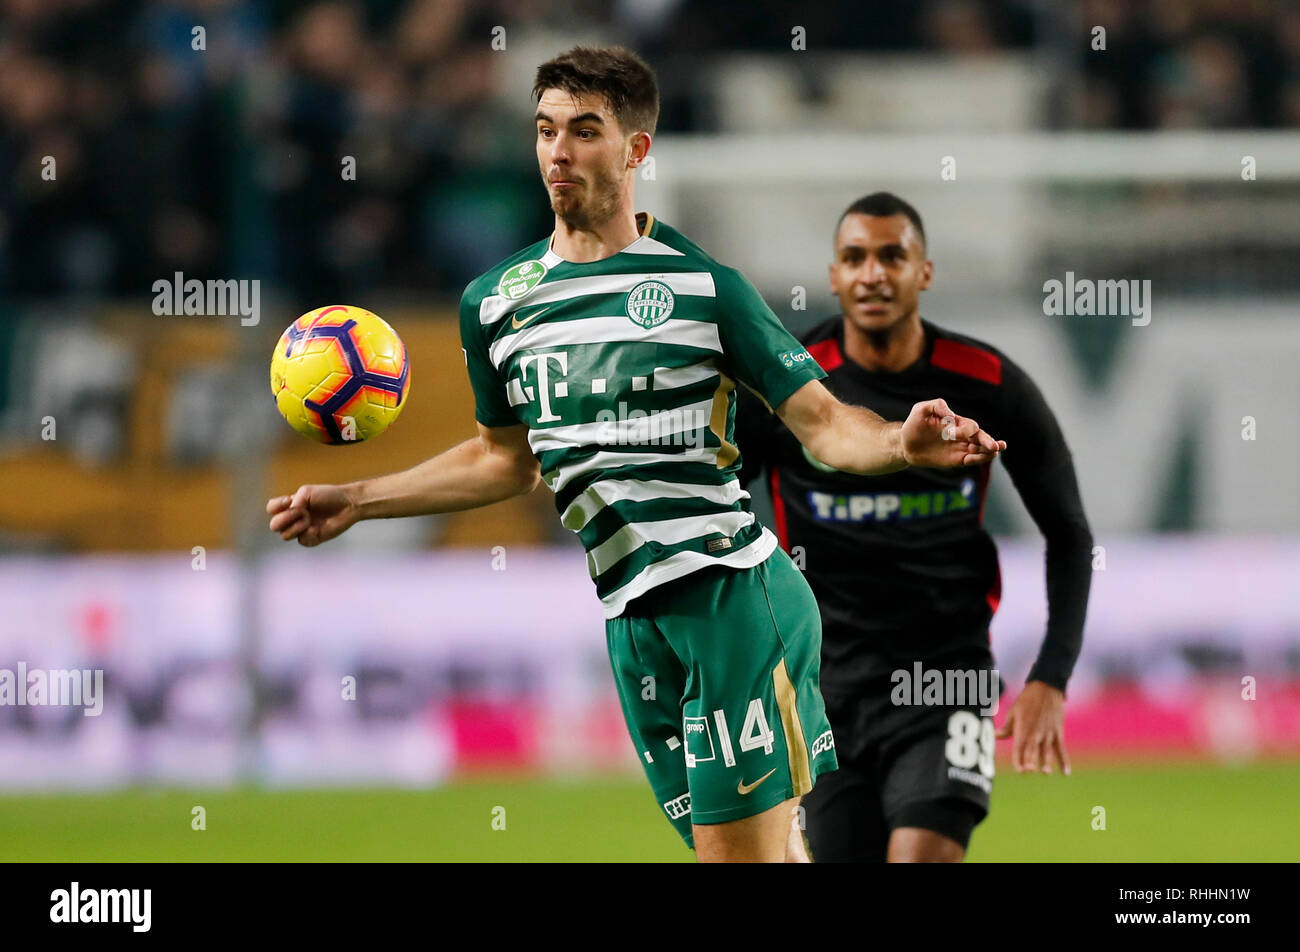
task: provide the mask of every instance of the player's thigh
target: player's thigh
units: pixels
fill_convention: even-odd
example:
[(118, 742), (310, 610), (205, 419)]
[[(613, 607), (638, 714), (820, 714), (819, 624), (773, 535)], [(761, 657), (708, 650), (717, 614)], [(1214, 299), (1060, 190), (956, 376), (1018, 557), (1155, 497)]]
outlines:
[(787, 849), (793, 817), (800, 802), (796, 797), (751, 816), (722, 823), (696, 825), (694, 831), (697, 859), (701, 862), (784, 862), (787, 858)]
[(686, 669), (659, 632), (652, 618), (633, 614), (627, 614), (606, 621), (607, 643), (616, 686), (628, 731), (655, 796), (668, 819), (689, 847), (693, 844), (691, 801), (683, 753), (681, 705), (686, 686)]
[(846, 763), (842, 752), (839, 769), (820, 778), (813, 790), (802, 799), (801, 805), (813, 861), (817, 863), (868, 862), (884, 862), (890, 833), (884, 818), (878, 783), (874, 773), (853, 763)]
[(834, 745), (819, 687), (820, 616), (810, 588), (784, 552), (778, 551), (764, 563), (746, 571), (722, 567), (701, 572), (698, 584), (678, 590), (668, 613), (656, 619), (689, 670), (682, 711), (686, 769), (690, 786), (693, 823), (697, 825), (721, 824), (758, 815), (810, 791), (818, 775), (836, 768)]
[[(994, 776), (993, 748), (994, 734), (992, 719), (976, 710), (935, 707), (909, 713), (913, 723), (899, 731), (882, 763), (882, 800), (887, 823), (892, 832), (901, 829), (926, 830), (952, 841), (965, 852), (975, 827), (987, 815)], [(911, 853), (926, 852), (911, 858), (938, 858), (951, 852), (945, 844), (911, 834), (900, 837), (898, 847), (890, 850), (902, 854), (905, 843), (911, 840)]]

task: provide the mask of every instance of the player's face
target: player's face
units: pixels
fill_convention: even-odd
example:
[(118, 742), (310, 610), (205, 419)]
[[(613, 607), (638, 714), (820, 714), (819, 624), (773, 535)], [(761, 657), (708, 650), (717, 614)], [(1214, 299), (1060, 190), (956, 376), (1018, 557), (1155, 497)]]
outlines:
[(835, 257), (829, 268), (831, 290), (838, 298), (844, 314), (861, 330), (871, 332), (887, 331), (917, 313), (919, 292), (929, 287), (933, 270), (916, 229), (906, 215), (880, 216), (852, 214), (845, 217), (839, 228), (835, 243)]
[(616, 119), (601, 95), (576, 96), (558, 89), (547, 89), (540, 98), (536, 114), (537, 137), (536, 148), (540, 171), (555, 215), (575, 227), (587, 228), (605, 221), (616, 212), (628, 172), (629, 137), (624, 136)]

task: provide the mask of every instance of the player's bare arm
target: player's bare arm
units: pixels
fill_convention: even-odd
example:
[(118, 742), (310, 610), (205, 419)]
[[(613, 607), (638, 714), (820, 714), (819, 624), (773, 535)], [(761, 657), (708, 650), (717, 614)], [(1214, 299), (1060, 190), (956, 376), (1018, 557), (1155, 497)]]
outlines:
[(1013, 737), (1012, 762), (1017, 772), (1034, 772), (1053, 773), (1052, 760), (1057, 761), (1063, 774), (1069, 774), (1071, 769), (1064, 741), (1064, 692), (1041, 681), (1030, 681), (1013, 704), (1002, 727), (997, 734), (998, 739)]
[(776, 413), (812, 455), (827, 465), (853, 473), (873, 475), (897, 471), (911, 465), (942, 468), (981, 464), (993, 460), (1007, 445), (981, 430), (976, 421), (955, 415), (941, 398), (915, 404), (906, 421), (890, 423), (866, 408), (848, 406), (838, 401), (820, 381), (808, 382), (778, 406)]
[(269, 527), (286, 541), (295, 539), (308, 548), (332, 539), (360, 520), (444, 513), (481, 507), (532, 491), (540, 480), (540, 467), (527, 442), (526, 425), (491, 428), (478, 424), (478, 435), (406, 471), (343, 485), (303, 485), (291, 496), (278, 496), (268, 501)]

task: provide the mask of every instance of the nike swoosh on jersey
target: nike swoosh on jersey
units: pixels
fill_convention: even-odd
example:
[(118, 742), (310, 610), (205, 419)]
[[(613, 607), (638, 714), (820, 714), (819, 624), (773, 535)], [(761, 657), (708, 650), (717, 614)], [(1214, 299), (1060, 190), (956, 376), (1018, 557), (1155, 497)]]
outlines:
[(776, 768), (774, 768), (766, 774), (751, 784), (747, 785), (742, 782), (738, 782), (737, 789), (738, 794), (742, 795), (746, 795), (750, 793), (773, 774)]
[(512, 328), (517, 330), (530, 323), (544, 312), (550, 309), (551, 305), (535, 312), (525, 320), (521, 321), (516, 317), (512, 317), (511, 322)]

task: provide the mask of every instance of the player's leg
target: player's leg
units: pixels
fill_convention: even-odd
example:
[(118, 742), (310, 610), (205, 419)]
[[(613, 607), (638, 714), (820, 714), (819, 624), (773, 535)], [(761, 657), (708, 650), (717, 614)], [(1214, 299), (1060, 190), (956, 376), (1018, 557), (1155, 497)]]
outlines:
[(690, 786), (695, 839), (700, 858), (781, 861), (791, 846), (790, 825), (797, 798), (811, 790), (817, 775), (835, 769), (834, 744), (819, 689), (820, 616), (810, 588), (784, 552), (778, 551), (761, 564), (749, 569), (716, 568), (702, 571), (664, 595), (656, 621), (689, 671), (683, 709), (686, 768)]
[(691, 822), (691, 802), (683, 753), (681, 707), (686, 681), (686, 670), (656, 628), (652, 618), (634, 609), (606, 622), (607, 642), (616, 685), (628, 730), (655, 797), (669, 820), (688, 846), (694, 846)]
[(878, 783), (874, 774), (853, 762), (844, 762), (844, 754), (840, 753), (841, 764), (838, 770), (821, 778), (812, 792), (802, 800), (806, 816), (808, 839), (814, 863), (842, 863), (885, 862), (890, 833), (884, 817)]
[(753, 816), (718, 824), (698, 825), (694, 829), (697, 857), (700, 862), (775, 862), (800, 861), (791, 858), (792, 842), (790, 833), (792, 813), (798, 804), (797, 798), (793, 798)]
[(804, 813), (799, 798), (792, 802), (790, 832), (786, 850), (785, 863), (811, 863), (812, 859), (809, 853), (805, 835)]
[(824, 695), (828, 719), (834, 734), (839, 769), (821, 778), (815, 789), (802, 800), (813, 862), (885, 862), (889, 831), (885, 821), (876, 762), (878, 755), (878, 703), (867, 697), (856, 695)]
[(929, 708), (917, 713), (912, 727), (898, 733), (885, 763), (882, 796), (890, 832), (888, 860), (892, 862), (962, 862), (975, 827), (987, 816), (994, 773), (992, 720), (975, 709)]
[[(790, 815), (789, 830), (783, 861), (787, 863), (812, 863), (805, 839), (803, 827), (801, 821), (800, 798), (795, 798), (771, 809), (779, 816), (783, 814), (780, 812), (787, 809)], [(716, 830), (717, 827), (703, 826), (702, 831)], [(747, 823), (748, 819), (734, 822)]]
[[(908, 826), (893, 829), (888, 840), (887, 862), (940, 863), (958, 863), (963, 861), (965, 853), (964, 842), (969, 840), (969, 833), (964, 834), (962, 842), (929, 828)], [(908, 822), (924, 822), (930, 825), (938, 825), (934, 819), (920, 819)], [(951, 821), (939, 820), (939, 824)]]

